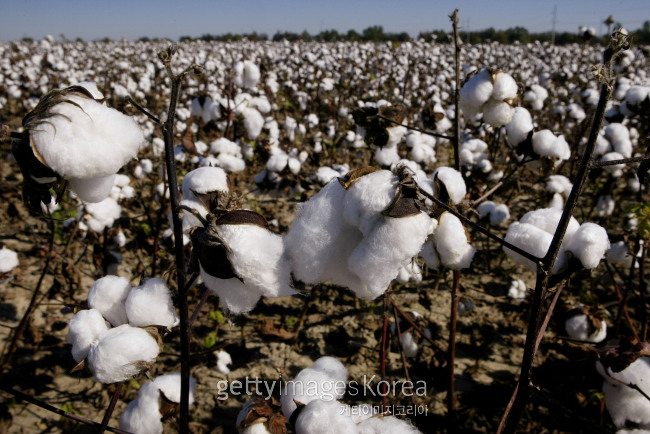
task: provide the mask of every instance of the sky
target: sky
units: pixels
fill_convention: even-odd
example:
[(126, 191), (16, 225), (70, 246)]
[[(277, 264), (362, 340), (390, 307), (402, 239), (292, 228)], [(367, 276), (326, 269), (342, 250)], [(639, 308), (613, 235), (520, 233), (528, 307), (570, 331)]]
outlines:
[(353, 29), (359, 32), (368, 27), (376, 25), (382, 26), (385, 32), (406, 32), (415, 37), (420, 32), (440, 29), (451, 30), (451, 24), (448, 16), (455, 8), (459, 9), (461, 31), (474, 31), (488, 28), (503, 29), (518, 26), (525, 27), (531, 32), (551, 31), (556, 6), (555, 30), (575, 32), (579, 26), (594, 27), (599, 35), (607, 30), (602, 21), (610, 15), (630, 31), (641, 27), (644, 21), (650, 20), (650, 0), (565, 0), (561, 1), (523, 0), (331, 0), (324, 1), (298, 0), (172, 0), (0, 0), (0, 40), (5, 42), (28, 37), (39, 39), (49, 34), (58, 39), (62, 34), (68, 39), (94, 40), (103, 38), (135, 40), (141, 37), (177, 39), (182, 36), (218, 35), (228, 33), (265, 33), (270, 37), (278, 31), (300, 33), (306, 29), (311, 35), (330, 28), (343, 32)]

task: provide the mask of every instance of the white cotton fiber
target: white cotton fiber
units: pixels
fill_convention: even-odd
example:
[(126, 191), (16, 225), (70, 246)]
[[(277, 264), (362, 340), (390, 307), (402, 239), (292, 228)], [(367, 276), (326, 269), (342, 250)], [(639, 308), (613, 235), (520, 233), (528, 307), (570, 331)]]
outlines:
[(514, 110), (512, 106), (506, 102), (494, 99), (490, 99), (483, 107), (483, 121), (497, 128), (507, 124), (511, 121), (514, 113)]
[(435, 248), (439, 255), (441, 262), (447, 267), (453, 269), (460, 269), (469, 267), (476, 251), (476, 249), (469, 244), (463, 224), (457, 217), (448, 212), (444, 212), (440, 217), (434, 235)]
[(323, 356), (316, 360), (314, 364), (311, 369), (317, 370), (322, 372), (328, 375), (337, 381), (345, 382), (347, 381), (348, 373), (347, 369), (342, 362), (335, 358), (330, 356)]
[(511, 281), (510, 286), (508, 290), (508, 297), (517, 300), (521, 300), (525, 298), (527, 291), (526, 285), (521, 279), (515, 279)]
[(479, 215), (479, 218), (484, 219), (482, 218), (488, 217), (490, 213), (494, 210), (495, 206), (496, 206), (494, 202), (489, 200), (487, 201), (482, 202), (475, 208)]
[(128, 295), (125, 304), (129, 324), (136, 327), (162, 326), (170, 329), (178, 325), (180, 320), (174, 308), (170, 291), (167, 285), (162, 279), (156, 278), (149, 278), (141, 285), (132, 289)]
[(91, 344), (87, 359), (91, 371), (94, 375), (95, 380), (105, 384), (113, 383), (125, 380), (139, 373), (143, 368), (138, 362), (150, 363), (154, 361), (160, 350), (155, 339), (143, 329), (124, 324), (120, 326), (110, 329), (103, 334), (100, 340)]
[(366, 237), (372, 231), (381, 217), (381, 212), (388, 207), (394, 199), (396, 190), (398, 183), (398, 177), (389, 170), (381, 170), (363, 176), (359, 178), (349, 187), (345, 196), (343, 208), (343, 214), (346, 222), (351, 225), (357, 227)]
[(81, 362), (88, 354), (91, 344), (101, 338), (104, 333), (108, 331), (108, 327), (101, 313), (94, 308), (89, 310), (82, 310), (76, 313), (70, 320), (68, 327), (67, 342), (72, 344), (71, 354), (77, 363)]
[(294, 294), (295, 292), (290, 285), (290, 265), (284, 254), (284, 243), (282, 237), (265, 228), (250, 224), (219, 225), (217, 230), (219, 234), (231, 250), (228, 257), (236, 274), (241, 278), (246, 286), (253, 287), (266, 297), (280, 297)]
[(119, 421), (119, 428), (129, 432), (147, 434), (163, 434), (162, 416), (160, 412), (160, 393), (158, 387), (152, 382), (147, 382), (140, 388), (137, 398), (129, 403), (127, 407), (120, 416)]
[(574, 339), (581, 340), (581, 341), (597, 343), (602, 341), (605, 339), (607, 332), (607, 325), (604, 320), (600, 320), (600, 329), (593, 331), (590, 335), (589, 330), (590, 319), (584, 314), (582, 315), (574, 315), (565, 321), (565, 328), (568, 336)]
[(128, 320), (125, 305), (126, 298), (131, 290), (131, 286), (129, 280), (124, 277), (109, 275), (95, 281), (88, 293), (88, 304), (90, 308), (98, 310), (105, 319), (110, 322), (112, 326), (117, 326), (128, 323)]
[[(549, 233), (532, 224), (523, 222), (514, 222), (509, 227), (505, 239), (509, 243), (541, 259), (546, 255), (553, 236)], [(504, 246), (504, 251), (517, 263), (525, 266), (532, 271), (536, 271), (536, 264)], [(556, 261), (556, 267), (560, 260), (561, 256), (559, 255)]]
[(358, 434), (357, 426), (346, 411), (346, 406), (337, 401), (326, 401), (316, 400), (310, 402), (301, 412), (296, 421), (295, 426), (296, 434), (328, 434), (332, 433), (343, 434)]
[(514, 147), (525, 140), (530, 132), (534, 128), (531, 115), (530, 115), (529, 111), (522, 107), (515, 107), (511, 121), (506, 126), (506, 133), (509, 141)]
[(227, 173), (222, 168), (216, 167), (200, 167), (187, 173), (183, 179), (182, 186), (182, 192), (185, 199), (193, 199), (198, 201), (198, 199), (191, 191), (201, 194), (216, 191), (226, 194), (229, 192)]
[(239, 172), (243, 171), (246, 167), (246, 162), (241, 158), (229, 154), (223, 153), (216, 158), (217, 163), (221, 167), (226, 171), (230, 173)]
[(610, 378), (609, 375), (625, 383), (635, 384), (647, 394), (650, 394), (650, 357), (641, 357), (634, 361), (626, 368), (619, 372), (614, 372), (608, 367), (606, 375), (602, 364), (598, 362), (597, 367), (599, 372), (605, 379), (603, 390), (606, 406), (617, 428), (623, 428), (628, 423), (638, 424), (641, 428), (650, 429), (650, 401), (639, 392)]
[(114, 174), (135, 155), (145, 144), (143, 133), (134, 120), (118, 111), (90, 99), (73, 95), (69, 95), (65, 97), (73, 103), (59, 103), (49, 109), (50, 117), (31, 132), (34, 147), (52, 169), (65, 178), (91, 178)]
[(509, 207), (505, 204), (497, 204), (494, 208), (490, 213), (490, 224), (494, 226), (500, 225), (506, 222), (510, 218)]
[(489, 100), (493, 90), (493, 86), (491, 74), (487, 69), (484, 69), (473, 76), (464, 84), (460, 90), (460, 108), (463, 112), (464, 116), (468, 118), (472, 118), (481, 111), (481, 107)]
[(82, 201), (92, 203), (102, 202), (111, 192), (113, 188), (115, 175), (113, 174), (104, 176), (100, 176), (92, 178), (69, 178), (69, 187)]
[(566, 160), (570, 158), (570, 150), (566, 141), (563, 135), (556, 137), (551, 130), (545, 129), (534, 133), (532, 138), (534, 152), (541, 156), (552, 157), (562, 160)]
[(397, 147), (393, 146), (393, 147), (384, 146), (386, 147), (376, 149), (374, 157), (376, 162), (381, 166), (388, 167), (396, 163), (400, 158)]
[(229, 353), (223, 350), (221, 350), (215, 354), (217, 361), (216, 365), (217, 367), (217, 371), (225, 375), (230, 374), (230, 369), (228, 365), (232, 364), (232, 359)]
[[(154, 379), (153, 383), (166, 398), (171, 401), (176, 403), (180, 403), (181, 385), (181, 375), (179, 371), (174, 373), (159, 376)], [(194, 396), (196, 388), (196, 380), (190, 376), (189, 387), (189, 404), (192, 405), (194, 401)]]
[(583, 223), (566, 245), (566, 250), (571, 252), (574, 256), (578, 258), (586, 269), (591, 269), (596, 268), (610, 246), (609, 240), (605, 229), (598, 225), (593, 223)]
[[(552, 235), (554, 234), (561, 218), (563, 210), (555, 208), (545, 208), (541, 209), (530, 211), (523, 216), (520, 220), (521, 223), (529, 223), (539, 228)], [(563, 243), (568, 242), (580, 226), (575, 217), (571, 217), (568, 224), (563, 241)]]
[(0, 251), (0, 273), (7, 273), (9, 272), (19, 265), (18, 254), (14, 251), (3, 247)]
[(261, 113), (257, 110), (248, 106), (243, 112), (244, 120), (243, 124), (247, 132), (247, 137), (252, 140), (257, 139), (261, 133), (262, 129), (264, 125), (264, 119)]
[(284, 389), (281, 398), (282, 412), (288, 419), (297, 407), (294, 401), (305, 404), (315, 400), (335, 402), (342, 397), (345, 391), (346, 382), (333, 377), (325, 372), (311, 368), (305, 368), (294, 379), (285, 383)]
[(547, 178), (546, 191), (553, 193), (560, 193), (567, 198), (573, 186), (569, 179), (563, 175), (551, 175)]
[[(437, 179), (444, 184), (448, 194), (453, 204), (458, 204), (464, 199), (467, 192), (465, 183), (460, 172), (450, 167), (444, 167), (444, 166), (436, 169), (432, 175), (432, 181)], [(434, 183), (434, 195), (438, 196), (439, 194), (436, 188), (435, 181)]]
[(218, 296), (222, 307), (226, 311), (235, 314), (239, 314), (251, 311), (262, 296), (261, 291), (254, 287), (247, 286), (235, 278), (227, 279), (220, 279), (210, 275), (204, 271), (202, 265), (200, 268), (200, 276), (206, 286), (214, 293)]
[(421, 432), (407, 420), (399, 419), (393, 416), (384, 416), (382, 417), (373, 417), (360, 422), (357, 427), (358, 429), (358, 434), (416, 434)]
[(222, 137), (210, 143), (210, 153), (217, 154), (224, 153), (237, 156), (241, 156), (241, 147), (236, 143), (231, 141), (224, 137)]
[(435, 249), (434, 244), (434, 238), (431, 234), (423, 245), (419, 255), (424, 261), (427, 266), (432, 269), (437, 269), (440, 265), (440, 259), (438, 254)]
[(412, 216), (400, 218), (382, 217), (376, 228), (362, 240), (352, 253), (348, 260), (349, 268), (364, 281), (365, 287), (356, 289), (357, 296), (367, 299), (373, 299), (384, 293), (391, 281), (396, 277), (403, 264), (418, 254), (427, 237), (433, 230), (432, 220), (425, 212)]
[[(603, 166), (604, 170), (610, 173), (614, 177), (618, 177), (622, 176), (624, 167), (625, 169), (625, 164), (615, 164), (613, 165)], [(621, 154), (617, 152), (610, 152), (606, 154), (601, 158), (601, 162), (606, 162), (620, 160), (626, 158)]]
[(347, 269), (347, 257), (361, 239), (362, 235), (360, 231), (346, 222), (343, 216), (343, 207), (346, 191), (335, 178), (306, 203), (298, 204), (296, 211), (296, 216), (285, 238), (287, 253), (290, 259), (292, 270), (296, 278), (307, 284), (314, 284), (329, 280), (337, 284), (345, 286), (361, 286), (360, 278)]
[(502, 101), (515, 98), (517, 96), (518, 88), (517, 84), (512, 76), (503, 72), (499, 72), (496, 76), (493, 87), (493, 91), (491, 97), (493, 99)]
[(335, 178), (339, 177), (341, 175), (337, 171), (328, 166), (318, 167), (315, 176), (319, 184), (323, 185), (327, 184)]
[(611, 244), (611, 246), (607, 253), (607, 260), (611, 263), (616, 264), (620, 264), (628, 266), (631, 260), (631, 256), (629, 252), (628, 247), (625, 241), (622, 240)]
[(115, 199), (109, 197), (97, 203), (89, 203), (85, 204), (85, 210), (90, 216), (87, 222), (89, 228), (94, 232), (100, 233), (104, 231), (105, 228), (112, 227), (116, 219), (120, 218), (121, 211), (122, 209)]

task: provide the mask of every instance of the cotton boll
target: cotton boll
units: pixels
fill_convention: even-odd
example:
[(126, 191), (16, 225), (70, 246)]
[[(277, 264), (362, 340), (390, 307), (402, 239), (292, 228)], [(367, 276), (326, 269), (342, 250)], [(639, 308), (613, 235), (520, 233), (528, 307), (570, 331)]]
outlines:
[(31, 132), (33, 146), (50, 168), (65, 178), (84, 179), (112, 175), (131, 159), (145, 144), (143, 134), (136, 122), (131, 118), (92, 99), (71, 94), (64, 97), (71, 102), (61, 102), (48, 109), (46, 122), (40, 122)]
[(398, 283), (405, 284), (410, 281), (415, 282), (422, 282), (422, 273), (421, 269), (417, 263), (413, 261), (409, 261), (406, 265), (401, 266), (395, 279)]
[[(604, 170), (610, 173), (614, 177), (618, 177), (622, 176), (624, 167), (625, 169), (625, 164), (617, 164), (613, 165), (603, 166)], [(601, 162), (606, 162), (620, 160), (626, 158), (621, 154), (617, 152), (610, 152), (606, 154), (601, 158)]]
[(493, 99), (490, 99), (483, 107), (483, 121), (497, 128), (507, 124), (511, 122), (514, 112), (514, 110), (511, 105), (506, 102)]
[(463, 112), (464, 116), (468, 118), (473, 118), (480, 112), (482, 107), (489, 99), (493, 91), (493, 86), (491, 74), (487, 69), (484, 69), (472, 77), (464, 84), (460, 90), (460, 108)]
[(193, 200), (199, 203), (199, 200), (195, 193), (204, 194), (215, 191), (226, 196), (229, 192), (229, 184), (226, 172), (222, 168), (216, 167), (200, 167), (187, 173), (183, 179), (182, 186), (182, 190), (184, 198)]
[(552, 193), (558, 193), (568, 196), (573, 186), (569, 179), (565, 176), (561, 175), (552, 175), (547, 178), (548, 180), (546, 187), (546, 190)]
[[(561, 209), (551, 208), (546, 208), (530, 211), (523, 216), (520, 220), (521, 223), (527, 223), (532, 224), (548, 233), (552, 235), (554, 234), (561, 218), (563, 212)], [(571, 217), (566, 230), (563, 242), (568, 242), (580, 226), (575, 217)]]
[(323, 372), (333, 378), (334, 380), (342, 382), (346, 382), (348, 377), (348, 372), (346, 367), (337, 359), (333, 357), (327, 356), (323, 356), (316, 360), (311, 368), (317, 371)]
[(3, 247), (0, 251), (0, 273), (7, 273), (9, 272), (19, 265), (18, 254), (14, 251)]
[(554, 193), (552, 198), (547, 205), (547, 208), (551, 208), (562, 209), (564, 208), (564, 198), (561, 194), (557, 193)]
[[(181, 376), (180, 372), (173, 373), (159, 376), (154, 379), (153, 383), (167, 399), (175, 403), (180, 403), (181, 399)], [(190, 376), (189, 381), (189, 396), (188, 402), (191, 406), (194, 402), (194, 398), (196, 387), (196, 380)]]
[(244, 122), (244, 126), (247, 132), (248, 139), (254, 140), (258, 138), (261, 132), (264, 125), (264, 119), (261, 113), (257, 110), (249, 107), (243, 110)]
[(287, 167), (289, 158), (287, 154), (283, 152), (271, 155), (266, 165), (267, 170), (274, 172), (279, 172), (283, 171)]
[(106, 176), (100, 176), (93, 178), (69, 178), (69, 187), (79, 198), (85, 202), (94, 203), (100, 202), (108, 196), (113, 188), (115, 175), (111, 174)]
[(570, 150), (563, 136), (556, 137), (550, 130), (541, 130), (533, 134), (533, 148), (534, 152), (541, 156), (557, 158), (561, 160), (567, 160), (570, 156)]
[(493, 91), (491, 97), (492, 99), (502, 101), (512, 99), (516, 97), (518, 91), (518, 87), (515, 81), (512, 76), (503, 72), (499, 72), (496, 76), (493, 87)]
[(521, 279), (512, 280), (510, 286), (508, 290), (508, 297), (509, 297), (515, 300), (521, 300), (526, 297), (527, 289), (525, 284)]
[[(509, 227), (505, 239), (509, 243), (539, 258), (543, 258), (547, 252), (552, 240), (552, 235), (532, 224), (521, 222), (514, 222)], [(536, 271), (536, 264), (504, 246), (504, 251), (514, 262), (525, 266), (532, 271)], [(559, 254), (555, 262), (554, 271), (561, 268), (561, 265), (565, 265), (563, 259), (565, 255)]]
[(344, 434), (358, 434), (357, 426), (349, 416), (344, 412), (345, 406), (337, 401), (326, 401), (316, 400), (308, 403), (297, 418), (295, 425), (296, 434), (327, 434), (331, 433)]
[[(438, 180), (443, 183), (453, 204), (457, 205), (459, 203), (464, 199), (467, 192), (465, 183), (462, 177), (461, 173), (450, 167), (438, 167), (432, 175), (432, 180)], [(435, 182), (434, 183), (434, 195), (439, 195)]]
[(506, 126), (506, 133), (509, 141), (514, 147), (525, 140), (530, 132), (534, 128), (531, 115), (525, 108), (519, 107), (515, 107), (513, 114), (512, 119)]
[(619, 242), (612, 243), (608, 251), (606, 257), (609, 262), (615, 264), (621, 264), (628, 268), (632, 258), (629, 252), (627, 244), (623, 241), (617, 241)]
[(261, 291), (255, 287), (249, 287), (244, 284), (235, 278), (229, 279), (220, 279), (210, 275), (200, 266), (200, 276), (206, 286), (214, 293), (218, 296), (223, 309), (236, 315), (251, 311), (260, 299), (262, 295)]
[(381, 212), (387, 208), (394, 199), (395, 190), (397, 187), (399, 179), (395, 174), (387, 170), (380, 170), (375, 172), (367, 174), (355, 180), (353, 184), (348, 188), (343, 205), (343, 215), (347, 223), (359, 229), (365, 236), (369, 235), (377, 223), (382, 217)]
[(476, 251), (476, 249), (469, 244), (464, 227), (459, 219), (455, 216), (448, 212), (444, 212), (439, 218), (438, 225), (434, 232), (434, 237), (435, 247), (443, 264), (447, 267), (453, 269), (460, 269), (469, 267)]
[(611, 195), (604, 196), (600, 196), (597, 203), (596, 207), (598, 216), (603, 217), (612, 215), (615, 207), (615, 202)]
[(222, 350), (216, 353), (217, 364), (216, 362), (217, 371), (225, 375), (229, 374), (230, 372), (228, 365), (232, 364), (232, 359), (229, 353)]
[(490, 213), (490, 224), (494, 226), (498, 226), (502, 224), (510, 218), (510, 214), (507, 205), (503, 204), (497, 204), (494, 208)]
[(105, 384), (113, 383), (125, 380), (143, 371), (141, 362), (150, 363), (154, 361), (160, 350), (156, 341), (151, 335), (144, 330), (125, 324), (105, 331), (100, 340), (91, 344), (87, 359), (91, 371), (94, 375), (95, 380)]
[(101, 313), (106, 320), (110, 322), (113, 326), (119, 326), (128, 322), (127, 314), (125, 304), (128, 295), (131, 290), (131, 286), (129, 280), (123, 277), (113, 276), (106, 276), (95, 281), (88, 293), (88, 304), (90, 308), (95, 309)]
[(294, 276), (307, 284), (314, 284), (329, 280), (343, 286), (360, 286), (361, 282), (358, 276), (348, 270), (347, 263), (348, 256), (362, 237), (362, 233), (356, 228), (347, 223), (343, 216), (344, 203), (346, 191), (337, 180), (333, 180), (306, 203), (298, 204), (296, 211), (296, 216), (285, 238), (286, 247)]
[(361, 434), (417, 434), (421, 432), (407, 420), (399, 419), (393, 416), (384, 416), (382, 417), (371, 417), (361, 422), (357, 425), (358, 433)]
[(100, 339), (105, 332), (109, 329), (101, 313), (94, 308), (89, 310), (82, 310), (76, 313), (71, 319), (68, 326), (67, 342), (73, 345), (71, 351), (74, 359), (78, 363), (85, 359), (90, 349), (92, 343)]
[(427, 237), (432, 231), (432, 220), (424, 211), (414, 216), (399, 218), (384, 217), (381, 223), (359, 243), (348, 259), (349, 268), (360, 277), (365, 285), (363, 289), (354, 289), (358, 296), (367, 299), (373, 299), (384, 293), (391, 281), (396, 277), (402, 265), (418, 254)]
[(565, 321), (565, 328), (569, 337), (583, 341), (597, 343), (602, 341), (605, 339), (607, 332), (607, 325), (604, 320), (600, 320), (600, 329), (593, 331), (590, 335), (589, 330), (589, 325), (590, 319), (585, 315), (575, 315)]
[(397, 162), (400, 158), (396, 147), (390, 147), (386, 146), (382, 148), (377, 148), (375, 152), (375, 160), (379, 165), (387, 167), (391, 166)]
[(438, 269), (440, 265), (440, 260), (439, 256), (434, 247), (434, 241), (433, 236), (429, 236), (427, 240), (422, 247), (421, 252), (420, 250), (419, 255), (424, 261), (427, 266), (433, 269)]
[(160, 412), (160, 392), (157, 386), (152, 382), (148, 382), (141, 387), (135, 400), (131, 401), (119, 418), (119, 428), (129, 432), (147, 434), (163, 434), (162, 416)]
[(610, 247), (610, 245), (606, 230), (597, 224), (591, 223), (583, 223), (577, 231), (573, 235), (566, 245), (566, 250), (570, 252), (581, 261), (582, 265), (587, 269), (592, 269), (597, 267), (600, 261)]
[(487, 201), (482, 202), (477, 206), (476, 210), (479, 214), (479, 218), (482, 219), (489, 216), (490, 213), (494, 210), (495, 206), (496, 206), (494, 202), (489, 200)]
[(121, 213), (121, 208), (115, 199), (108, 197), (100, 202), (94, 203), (89, 203), (85, 205), (85, 210), (90, 216), (87, 223), (89, 228), (94, 232), (100, 233), (104, 231), (105, 228), (113, 226), (116, 219), (118, 219)]
[(240, 172), (246, 169), (246, 164), (244, 160), (238, 157), (224, 153), (221, 153), (216, 159), (217, 164), (221, 167), (226, 171), (230, 173)]
[(158, 278), (152, 278), (147, 280), (140, 286), (133, 288), (129, 293), (125, 303), (126, 312), (130, 325), (137, 327), (158, 326), (162, 326), (170, 329), (178, 325), (180, 320), (174, 308), (169, 288), (163, 280)]
[(328, 166), (318, 168), (315, 175), (318, 182), (322, 185), (326, 185), (335, 178), (340, 177), (340, 173)]

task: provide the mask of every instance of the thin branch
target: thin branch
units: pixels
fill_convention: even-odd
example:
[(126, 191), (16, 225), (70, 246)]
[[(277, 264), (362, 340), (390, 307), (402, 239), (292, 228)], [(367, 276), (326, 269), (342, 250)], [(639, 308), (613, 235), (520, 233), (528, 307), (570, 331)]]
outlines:
[(448, 16), (452, 20), (454, 36), (455, 58), (455, 77), (454, 100), (455, 107), (454, 108), (455, 115), (454, 122), (454, 131), (455, 137), (452, 141), (453, 145), (454, 159), (454, 168), (458, 171), (460, 171), (460, 153), (459, 149), (460, 145), (460, 110), (459, 106), (460, 98), (460, 54), (461, 52), (460, 39), (458, 27), (459, 22), (458, 9), (455, 9), (452, 15)]
[[(403, 346), (402, 339), (402, 334), (400, 324), (399, 315), (397, 309), (394, 304), (392, 304), (397, 338), (398, 336), (398, 341), (400, 353), (403, 365), (406, 381), (407, 379), (407, 384), (412, 384), (409, 373), (408, 366), (405, 353)], [(415, 398), (413, 394), (411, 394), (411, 402), (415, 405)]]
[(634, 157), (616, 160), (602, 161), (592, 161), (590, 164), (590, 169), (598, 168), (622, 164), (627, 164), (646, 161), (650, 160), (650, 156), (640, 156), (638, 157)]
[(99, 429), (99, 433), (101, 434), (105, 431), (108, 426), (108, 424), (115, 408), (116, 404), (119, 399), (124, 383), (124, 381), (121, 381), (115, 384), (115, 390), (113, 396), (102, 420), (101, 425)]
[(407, 129), (419, 132), (423, 134), (429, 135), (433, 137), (446, 139), (449, 140), (453, 140), (455, 137), (445, 135), (418, 128), (419, 127), (410, 126), (396, 121), (378, 114), (376, 117), (380, 119), (385, 120), (397, 126), (401, 126)]

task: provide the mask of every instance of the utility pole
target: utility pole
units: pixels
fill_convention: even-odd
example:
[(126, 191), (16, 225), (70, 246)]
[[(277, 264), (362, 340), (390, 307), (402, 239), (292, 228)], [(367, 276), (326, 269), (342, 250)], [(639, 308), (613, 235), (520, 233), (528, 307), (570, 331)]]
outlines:
[(552, 31), (551, 40), (551, 44), (553, 47), (555, 40), (555, 34), (556, 20), (557, 8), (557, 4), (555, 4), (554, 7), (552, 25)]

